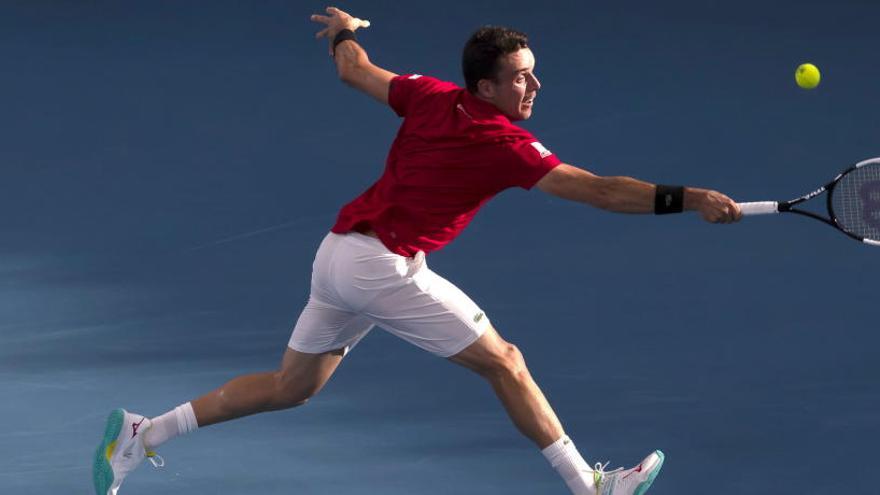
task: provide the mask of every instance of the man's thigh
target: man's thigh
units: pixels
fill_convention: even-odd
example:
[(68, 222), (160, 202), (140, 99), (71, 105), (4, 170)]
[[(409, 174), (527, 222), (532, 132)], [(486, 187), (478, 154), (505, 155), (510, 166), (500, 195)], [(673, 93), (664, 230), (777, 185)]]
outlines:
[(374, 326), (370, 320), (364, 316), (334, 306), (320, 301), (312, 295), (301, 313), (294, 328), (287, 347), (302, 354), (320, 354), (332, 351), (341, 350), (343, 355), (350, 351)]
[(457, 354), (480, 338), (491, 325), (488, 317), (475, 302), (456, 286), (425, 266), (392, 290), (384, 292), (371, 301), (361, 312), (375, 324), (410, 343), (441, 357), (447, 358)]

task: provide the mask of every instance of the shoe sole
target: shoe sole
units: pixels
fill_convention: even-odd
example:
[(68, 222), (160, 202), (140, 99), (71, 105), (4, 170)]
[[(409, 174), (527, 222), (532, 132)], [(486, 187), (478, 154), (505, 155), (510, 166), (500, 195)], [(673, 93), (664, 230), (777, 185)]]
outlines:
[(114, 479), (113, 471), (108, 459), (108, 450), (112, 451), (113, 448), (122, 428), (124, 417), (124, 411), (121, 409), (116, 409), (108, 416), (103, 438), (95, 452), (93, 464), (93, 479), (97, 495), (107, 495)]
[(665, 456), (662, 451), (658, 450), (654, 452), (659, 456), (659, 462), (652, 472), (651, 472), (646, 480), (638, 485), (633, 495), (642, 495), (647, 492), (650, 487), (659, 473), (665, 460)]

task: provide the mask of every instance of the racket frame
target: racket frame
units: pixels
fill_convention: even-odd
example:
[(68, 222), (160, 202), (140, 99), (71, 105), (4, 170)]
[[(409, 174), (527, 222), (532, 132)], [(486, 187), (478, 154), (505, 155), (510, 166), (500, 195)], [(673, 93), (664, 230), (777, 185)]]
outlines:
[[(880, 241), (877, 240), (867, 239), (847, 231), (840, 226), (833, 208), (833, 196), (835, 187), (843, 176), (857, 169), (870, 164), (880, 164), (880, 157), (876, 158), (872, 158), (861, 161), (840, 172), (834, 179), (817, 189), (803, 196), (787, 201), (782, 201), (776, 202), (776, 213), (794, 213), (812, 218), (823, 222), (842, 232), (848, 236), (854, 239), (871, 245), (880, 246)], [(828, 218), (822, 216), (813, 212), (801, 209), (794, 208), (794, 206), (814, 198), (819, 195), (827, 191), (826, 202), (826, 209), (828, 213)], [(741, 206), (746, 205), (754, 205), (759, 203), (742, 203)], [(766, 211), (761, 211), (754, 214), (769, 213)], [(769, 202), (760, 202), (766, 204)]]

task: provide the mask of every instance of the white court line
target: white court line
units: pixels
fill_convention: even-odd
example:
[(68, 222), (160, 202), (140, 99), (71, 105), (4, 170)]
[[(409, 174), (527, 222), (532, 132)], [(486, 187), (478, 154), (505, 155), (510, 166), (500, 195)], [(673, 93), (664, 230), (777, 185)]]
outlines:
[(322, 219), (326, 219), (330, 214), (323, 214), (315, 216), (305, 217), (288, 222), (247, 232), (216, 240), (187, 249), (187, 252), (195, 251), (247, 238), (274, 231), (280, 230), (311, 221)]
[(90, 470), (91, 468), (87, 466), (71, 466), (69, 467), (65, 467), (50, 469), (25, 470), (5, 472), (0, 472), (0, 477), (9, 476), (19, 476), (25, 474), (33, 474), (52, 473), (62, 471), (71, 471)]

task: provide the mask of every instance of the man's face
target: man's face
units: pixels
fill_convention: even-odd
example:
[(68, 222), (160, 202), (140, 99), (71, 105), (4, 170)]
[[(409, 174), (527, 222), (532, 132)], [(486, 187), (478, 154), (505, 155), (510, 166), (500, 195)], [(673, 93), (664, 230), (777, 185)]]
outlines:
[(484, 80), (480, 82), (485, 85), (481, 88), (481, 95), (497, 107), (512, 120), (527, 120), (531, 115), (534, 99), (538, 90), (542, 86), (534, 74), (535, 60), (533, 53), (529, 48), (523, 48), (517, 51), (506, 55), (500, 60), (498, 73), (495, 81)]

